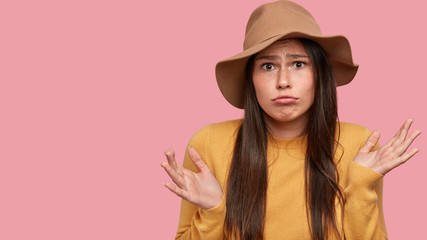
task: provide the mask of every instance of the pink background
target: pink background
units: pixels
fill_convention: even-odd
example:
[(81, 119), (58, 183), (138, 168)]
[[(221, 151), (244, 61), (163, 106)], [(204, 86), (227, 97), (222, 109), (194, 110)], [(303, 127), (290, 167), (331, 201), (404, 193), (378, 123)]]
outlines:
[[(242, 117), (242, 112), (235, 109), (225, 101), (216, 86), (214, 68), (216, 62), (241, 51), (245, 25), (251, 11), (265, 1), (231, 0), (203, 1), (94, 1), (17, 0), (0, 2), (0, 239), (172, 239), (177, 227), (180, 200), (161, 185), (168, 178), (158, 164), (164, 160), (163, 151), (169, 147), (174, 147), (181, 162), (187, 142), (195, 131), (209, 123)], [(422, 0), (386, 1), (297, 0), (313, 14), (326, 34), (344, 34), (351, 41), (355, 62), (360, 64), (359, 74), (349, 86), (339, 88), (340, 119), (382, 130), (382, 143), (393, 135), (407, 117), (415, 118), (414, 129), (427, 130), (426, 97), (426, 73), (427, 37), (424, 29), (427, 22), (426, 5)], [(385, 210), (386, 222), (391, 239), (418, 239), (425, 234), (427, 166), (426, 157), (426, 137), (422, 135), (414, 144), (422, 150), (406, 164), (388, 174), (385, 180)]]

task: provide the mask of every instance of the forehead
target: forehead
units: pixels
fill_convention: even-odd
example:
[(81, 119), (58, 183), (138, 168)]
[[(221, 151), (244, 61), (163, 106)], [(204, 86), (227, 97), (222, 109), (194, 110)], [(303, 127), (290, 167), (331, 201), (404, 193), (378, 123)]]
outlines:
[(277, 41), (268, 47), (257, 54), (259, 56), (266, 55), (270, 55), (275, 54), (273, 55), (282, 54), (296, 54), (307, 55), (307, 53), (301, 42), (295, 39), (283, 39)]

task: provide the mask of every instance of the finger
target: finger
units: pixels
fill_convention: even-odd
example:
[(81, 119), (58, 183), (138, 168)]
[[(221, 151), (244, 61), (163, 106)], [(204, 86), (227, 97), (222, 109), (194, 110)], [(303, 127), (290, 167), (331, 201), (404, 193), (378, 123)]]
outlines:
[(190, 146), (188, 150), (188, 151), (190, 158), (192, 161), (196, 166), (200, 172), (206, 171), (206, 169), (209, 169), (198, 152), (192, 147)]
[(178, 174), (182, 176), (183, 174), (181, 167), (177, 164), (175, 158), (175, 154), (174, 150), (170, 148), (171, 149), (169, 149), (165, 151), (165, 155), (167, 159), (170, 166), (177, 171)]
[(395, 135), (394, 137), (388, 140), (382, 147), (382, 149), (385, 149), (391, 146), (394, 142), (397, 137)]
[(383, 149), (387, 148), (393, 145), (398, 137), (401, 133), (402, 130), (404, 126), (404, 124), (403, 124), (391, 139), (390, 139), (383, 145)]
[(399, 136), (402, 130), (406, 127), (408, 123), (413, 121), (413, 119), (409, 119), (405, 120), (405, 121), (400, 128), (398, 132), (396, 132), (395, 137)]
[(177, 165), (175, 159), (175, 154), (174, 150), (170, 148), (171, 149), (169, 149), (164, 152), (169, 164), (172, 168), (177, 169)]
[(360, 152), (364, 152), (367, 153), (371, 151), (378, 142), (380, 137), (380, 135), (379, 131), (375, 130), (375, 131), (371, 133), (371, 134), (368, 138), (365, 144), (360, 150)]
[(177, 185), (181, 188), (186, 189), (186, 186), (184, 178), (180, 175), (178, 174), (176, 170), (172, 168), (169, 164), (165, 162), (161, 162), (161, 165), (165, 170), (175, 184)]
[(413, 142), (421, 133), (421, 131), (417, 130), (410, 134), (410, 135), (401, 145), (396, 148), (395, 153), (396, 154), (399, 156), (403, 154), (409, 147)]
[(398, 162), (400, 166), (402, 164), (404, 163), (414, 156), (414, 155), (420, 151), (418, 150), (420, 149), (417, 148), (413, 149), (409, 152), (404, 154), (398, 158)]
[(188, 192), (187, 192), (173, 184), (167, 182), (163, 184), (163, 185), (178, 196), (186, 200), (189, 200), (189, 196)]
[(398, 132), (395, 137), (395, 139), (392, 144), (392, 146), (394, 145), (398, 145), (402, 143), (406, 138), (410, 128), (414, 120), (412, 119), (407, 119)]
[(387, 148), (391, 146), (395, 145), (396, 140), (397, 140), (401, 133), (404, 128), (405, 125), (409, 119), (405, 121), (405, 122), (399, 129), (392, 138), (383, 145), (383, 149)]

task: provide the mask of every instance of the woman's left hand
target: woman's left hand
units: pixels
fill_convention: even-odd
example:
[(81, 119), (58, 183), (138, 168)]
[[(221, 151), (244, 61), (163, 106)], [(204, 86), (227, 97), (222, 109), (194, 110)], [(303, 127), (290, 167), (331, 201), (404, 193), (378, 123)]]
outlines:
[(420, 150), (416, 148), (406, 153), (406, 151), (415, 139), (422, 131), (417, 130), (413, 132), (407, 137), (409, 129), (413, 122), (413, 119), (408, 119), (402, 126), (393, 138), (388, 141), (385, 145), (380, 147), (377, 151), (371, 152), (371, 151), (377, 143), (380, 137), (380, 133), (378, 131), (374, 131), (369, 137), (364, 145), (354, 159), (355, 162), (363, 166), (375, 171), (380, 174), (384, 175), (398, 166), (404, 163), (416, 154)]

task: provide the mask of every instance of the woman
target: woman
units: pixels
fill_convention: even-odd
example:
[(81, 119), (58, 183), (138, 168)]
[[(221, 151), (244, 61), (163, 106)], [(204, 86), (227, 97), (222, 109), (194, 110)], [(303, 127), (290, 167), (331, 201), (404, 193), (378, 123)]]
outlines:
[(243, 52), (218, 63), (216, 69), (217, 81), (223, 95), (232, 105), (245, 110), (245, 119), (212, 124), (198, 131), (192, 138), (182, 167), (176, 163), (173, 150), (166, 151), (167, 162), (160, 163), (176, 185), (169, 183), (164, 185), (183, 199), (177, 239), (387, 239), (382, 209), (382, 179), (383, 175), (414, 156), (419, 149), (406, 150), (421, 131), (408, 134), (412, 119), (407, 120), (395, 136), (382, 147), (378, 147), (379, 134), (357, 125), (338, 122), (337, 112), (336, 87), (350, 82), (356, 73), (358, 66), (353, 63), (349, 44), (346, 38), (339, 36), (323, 36), (312, 15), (296, 3), (285, 1), (279, 1), (262, 5), (253, 12), (247, 25)]

